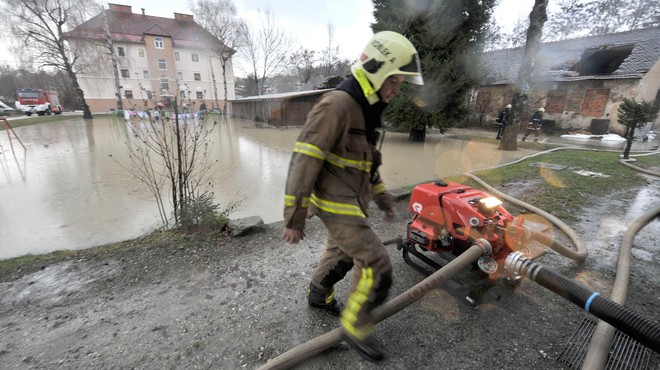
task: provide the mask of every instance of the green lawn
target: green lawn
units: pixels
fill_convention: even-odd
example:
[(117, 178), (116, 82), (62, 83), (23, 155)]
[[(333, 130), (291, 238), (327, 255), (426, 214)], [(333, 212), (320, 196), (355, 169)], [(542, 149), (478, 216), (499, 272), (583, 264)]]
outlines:
[[(567, 221), (575, 220), (581, 208), (598, 198), (604, 201), (616, 191), (639, 188), (648, 182), (639, 172), (619, 163), (619, 153), (569, 149), (545, 153), (508, 166), (476, 172), (474, 174), (489, 184), (504, 191), (503, 186), (509, 184), (531, 184), (528, 189), (517, 196), (521, 200), (531, 204)], [(660, 155), (640, 157), (647, 167), (660, 166)], [(567, 166), (564, 170), (558, 170), (530, 165), (537, 162)], [(479, 188), (478, 184), (466, 177), (459, 177), (451, 180), (464, 183)], [(609, 176), (605, 177), (586, 176), (574, 173), (581, 170)]]

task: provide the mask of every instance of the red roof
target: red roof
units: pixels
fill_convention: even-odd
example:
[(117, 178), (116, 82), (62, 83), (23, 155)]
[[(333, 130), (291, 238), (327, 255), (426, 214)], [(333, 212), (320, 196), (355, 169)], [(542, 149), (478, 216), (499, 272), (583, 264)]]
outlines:
[[(207, 48), (211, 45), (217, 47), (224, 46), (219, 40), (198, 24), (191, 20), (166, 18), (111, 10), (106, 10), (110, 33), (114, 42), (144, 43), (144, 35), (171, 37), (175, 46), (194, 48)], [(101, 13), (64, 34), (66, 38), (104, 40), (106, 36), (104, 25), (103, 14)]]

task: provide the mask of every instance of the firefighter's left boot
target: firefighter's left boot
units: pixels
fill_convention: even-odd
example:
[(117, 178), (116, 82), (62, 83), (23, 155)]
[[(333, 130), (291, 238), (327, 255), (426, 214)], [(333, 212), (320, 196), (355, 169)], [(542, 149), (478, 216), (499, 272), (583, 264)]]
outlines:
[(308, 294), (308, 302), (311, 307), (322, 309), (334, 316), (340, 316), (343, 305), (338, 301), (334, 297), (335, 293), (333, 288), (327, 289), (320, 288), (316, 287), (313, 283), (310, 283)]

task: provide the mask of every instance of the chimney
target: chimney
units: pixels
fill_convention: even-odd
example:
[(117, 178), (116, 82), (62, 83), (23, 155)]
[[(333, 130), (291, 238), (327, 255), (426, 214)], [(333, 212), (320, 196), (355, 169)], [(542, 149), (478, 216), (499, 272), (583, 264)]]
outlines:
[(145, 15), (145, 8), (141, 8), (142, 14), (143, 15)]
[(131, 14), (132, 12), (132, 7), (130, 6), (118, 4), (115, 4), (109, 3), (109, 10), (118, 12)]
[(193, 15), (177, 13), (175, 12), (174, 14), (175, 20), (180, 21), (193, 21)]

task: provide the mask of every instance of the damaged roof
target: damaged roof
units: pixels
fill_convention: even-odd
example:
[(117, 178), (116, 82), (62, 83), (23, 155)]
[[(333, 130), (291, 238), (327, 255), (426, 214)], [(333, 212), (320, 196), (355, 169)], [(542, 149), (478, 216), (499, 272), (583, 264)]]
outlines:
[[(533, 82), (554, 81), (569, 81), (593, 79), (608, 79), (641, 78), (660, 60), (660, 26), (644, 29), (544, 43), (541, 44), (535, 62), (532, 78)], [(482, 54), (481, 64), (486, 74), (485, 84), (491, 85), (515, 83), (520, 69), (524, 48), (517, 48), (492, 51)]]
[[(110, 33), (114, 42), (139, 43), (144, 43), (144, 36), (149, 35), (165, 37), (171, 37), (174, 46), (200, 49), (210, 47), (224, 47), (221, 42), (205, 29), (194, 21), (168, 18), (110, 10), (106, 10), (108, 17), (108, 24)], [(65, 33), (65, 38), (80, 39), (105, 40), (106, 36), (104, 25), (103, 13), (100, 13), (77, 27), (71, 31)]]

